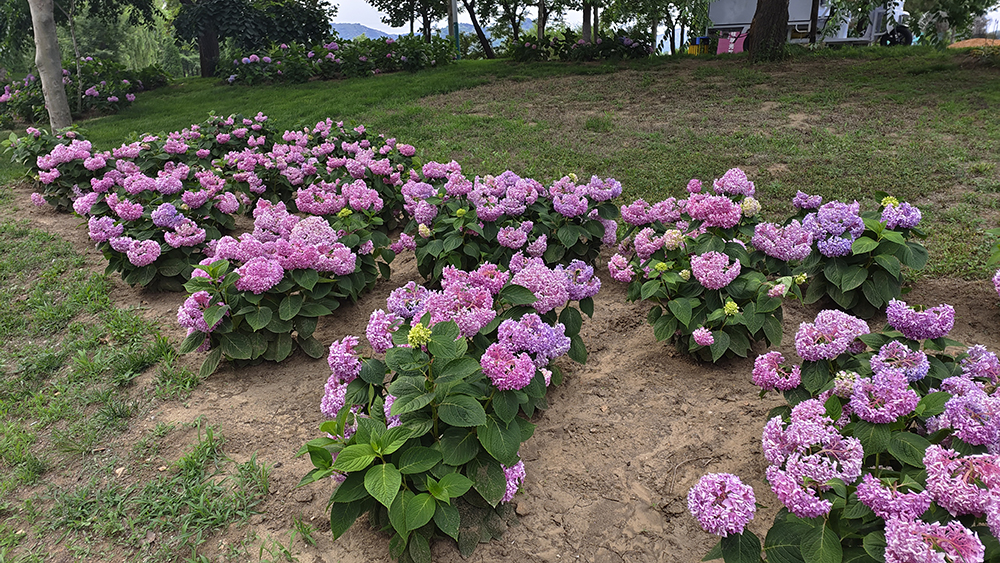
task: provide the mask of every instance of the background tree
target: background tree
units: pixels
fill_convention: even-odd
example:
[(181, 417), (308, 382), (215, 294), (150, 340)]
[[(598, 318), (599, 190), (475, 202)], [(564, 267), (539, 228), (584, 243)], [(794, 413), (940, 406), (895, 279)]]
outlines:
[(431, 41), (431, 25), (448, 15), (449, 4), (448, 0), (366, 0), (371, 5), (383, 14), (381, 21), (392, 27), (401, 27), (410, 22), (412, 31), (413, 22), (417, 20), (421, 22), (422, 35), (427, 43)]
[(272, 42), (298, 42), (308, 44), (320, 42), (330, 33), (330, 21), (337, 9), (324, 0), (270, 0), (180, 0), (180, 8), (173, 23), (179, 40), (197, 41), (201, 65), (201, 76), (206, 77), (214, 76), (219, 57), (219, 41), (226, 38), (232, 38), (240, 48), (248, 50), (263, 47)]
[[(480, 19), (488, 23), (494, 11), (488, 1), (484, 2), (480, 0), (462, 0), (463, 7), (469, 15), (478, 39), (483, 50), (484, 54), (487, 59), (492, 59), (496, 58), (490, 39), (486, 37), (481, 24)], [(480, 13), (477, 17), (477, 2), (480, 8)], [(452, 30), (448, 30), (450, 36)]]
[(744, 48), (751, 62), (765, 62), (782, 60), (788, 56), (787, 41), (787, 30), (789, 14), (789, 0), (758, 0), (754, 16), (746, 38), (744, 42)]
[(28, 0), (36, 49), (35, 62), (37, 67), (52, 131), (71, 126), (72, 120), (69, 105), (62, 79), (62, 66), (54, 11), (53, 0)]

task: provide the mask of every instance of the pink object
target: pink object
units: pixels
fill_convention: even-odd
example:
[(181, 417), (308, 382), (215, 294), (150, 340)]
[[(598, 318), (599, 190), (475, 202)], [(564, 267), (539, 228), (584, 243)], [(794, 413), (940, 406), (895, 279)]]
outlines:
[(746, 33), (730, 32), (721, 36), (720, 36), (717, 50), (717, 54), (731, 54), (743, 52), (743, 45), (747, 35)]

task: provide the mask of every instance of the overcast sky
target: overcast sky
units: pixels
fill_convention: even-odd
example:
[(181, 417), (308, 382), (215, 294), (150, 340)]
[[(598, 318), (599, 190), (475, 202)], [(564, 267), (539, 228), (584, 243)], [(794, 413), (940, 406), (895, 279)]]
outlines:
[[(386, 32), (393, 31), (398, 33), (410, 31), (408, 27), (393, 30), (387, 25), (381, 22), (381, 14), (364, 0), (335, 0), (334, 4), (338, 4), (338, 15), (334, 18), (334, 22), (351, 23), (359, 23), (368, 27)], [(1000, 10), (995, 10), (986, 15), (992, 20), (989, 25), (989, 32), (1000, 28)], [(567, 21), (572, 25), (581, 25), (582, 17), (579, 12), (571, 12), (567, 17)], [(472, 24), (468, 15), (460, 11), (459, 21)], [(446, 18), (439, 23), (440, 27), (446, 24)], [(528, 16), (533, 17), (533, 13)]]

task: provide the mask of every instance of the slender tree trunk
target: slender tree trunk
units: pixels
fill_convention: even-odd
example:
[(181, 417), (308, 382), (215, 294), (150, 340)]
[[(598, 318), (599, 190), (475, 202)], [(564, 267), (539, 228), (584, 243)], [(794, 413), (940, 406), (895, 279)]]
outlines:
[(592, 6), (593, 11), (592, 24), (592, 33), (595, 40), (600, 36), (600, 23), (597, 3)]
[(536, 23), (537, 39), (540, 41), (544, 39), (545, 33), (545, 26), (548, 15), (548, 12), (546, 4), (546, 0), (539, 0), (538, 5), (538, 13)]
[(493, 48), (482, 29), (479, 23), (474, 10), (475, 5), (474, 1), (470, 6), (469, 0), (461, 0), (464, 6), (469, 15), (477, 35), (487, 59), (492, 59), (496, 58)]
[(425, 10), (422, 14), (422, 24), (424, 41), (427, 43), (431, 43), (431, 21), (429, 12)]
[(75, 0), (70, 0), (70, 9), (68, 13), (60, 6), (57, 6), (67, 18), (69, 23), (69, 29), (73, 48), (76, 71), (76, 102), (78, 115), (82, 113), (83, 93), (82, 87), (83, 83), (81, 69), (81, 55), (76, 37), (75, 28), (75, 8), (76, 4)]
[(205, 78), (214, 77), (220, 54), (219, 42), (217, 33), (214, 26), (204, 31), (198, 38), (199, 55), (201, 68), (201, 76)]
[(50, 126), (53, 132), (72, 125), (72, 118), (62, 78), (61, 56), (57, 38), (53, 0), (29, 0), (36, 50), (35, 62), (38, 68), (46, 107), (49, 115)]
[(744, 42), (744, 48), (748, 53), (751, 62), (764, 62), (782, 60), (787, 56), (786, 40), (789, 12), (789, 0), (759, 0), (748, 34)]
[(584, 1), (583, 9), (582, 40), (586, 42), (592, 42), (591, 13), (590, 6)]

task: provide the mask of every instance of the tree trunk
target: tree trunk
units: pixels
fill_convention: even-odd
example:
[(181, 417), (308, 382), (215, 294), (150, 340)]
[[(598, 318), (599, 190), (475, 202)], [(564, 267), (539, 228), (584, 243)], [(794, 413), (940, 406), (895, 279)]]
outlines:
[(29, 0), (36, 50), (35, 62), (38, 68), (46, 108), (49, 115), (50, 126), (53, 132), (72, 125), (72, 118), (62, 78), (61, 56), (57, 36), (53, 0)]
[(487, 59), (494, 59), (496, 56), (491, 44), (485, 35), (479, 23), (474, 10), (474, 2), (471, 6), (468, 0), (462, 0), (464, 6), (469, 15), (477, 35)]
[(789, 12), (789, 0), (758, 0), (756, 10), (747, 36), (744, 43), (744, 48), (748, 53), (751, 62), (765, 62), (783, 60), (787, 55), (786, 41)]
[(421, 14), (422, 18), (422, 25), (424, 41), (427, 43), (431, 43), (431, 20), (430, 15), (428, 10), (426, 10)]
[(544, 39), (545, 33), (544, 33), (546, 21), (548, 16), (548, 12), (546, 4), (546, 0), (539, 0), (538, 5), (538, 13), (536, 21), (537, 38), (540, 42)]
[(590, 6), (584, 1), (583, 8), (582, 40), (586, 42), (592, 42), (591, 15)]
[(595, 39), (600, 37), (600, 24), (598, 8), (597, 3), (592, 6), (593, 11), (592, 24), (592, 32)]
[(218, 35), (213, 25), (211, 28), (207, 29), (200, 35), (198, 40), (199, 54), (201, 69), (201, 77), (208, 78), (215, 76), (216, 68), (218, 64), (220, 55)]

